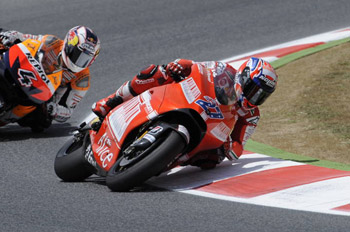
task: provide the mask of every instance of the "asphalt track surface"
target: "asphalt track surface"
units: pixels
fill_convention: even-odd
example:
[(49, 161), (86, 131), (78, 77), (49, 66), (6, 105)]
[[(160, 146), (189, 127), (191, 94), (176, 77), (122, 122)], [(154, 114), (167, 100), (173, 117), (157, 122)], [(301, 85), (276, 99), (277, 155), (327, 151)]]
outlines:
[(68, 29), (76, 25), (85, 25), (91, 27), (100, 37), (102, 44), (101, 53), (92, 68), (92, 86), (87, 96), (77, 108), (73, 117), (66, 124), (55, 124), (44, 133), (34, 135), (28, 130), (12, 125), (0, 129), (0, 231), (214, 231), (349, 231), (349, 217), (304, 212), (229, 202), (145, 187), (131, 193), (111, 193), (100, 178), (94, 178), (82, 183), (63, 183), (54, 174), (53, 163), (56, 152), (67, 138), (68, 132), (82, 120), (90, 111), (91, 104), (96, 100), (110, 93), (144, 67), (151, 63), (162, 64), (179, 57), (200, 61), (209, 60), (219, 60), (261, 48), (348, 26), (350, 21), (350, 2), (346, 0), (295, 0), (291, 1), (271, 0), (266, 1), (254, 0), (247, 1), (219, 0), (170, 1), (158, 0), (109, 0), (89, 1), (83, 0), (68, 1), (46, 0), (1, 0), (0, 5), (0, 27), (36, 34), (55, 34), (63, 38)]

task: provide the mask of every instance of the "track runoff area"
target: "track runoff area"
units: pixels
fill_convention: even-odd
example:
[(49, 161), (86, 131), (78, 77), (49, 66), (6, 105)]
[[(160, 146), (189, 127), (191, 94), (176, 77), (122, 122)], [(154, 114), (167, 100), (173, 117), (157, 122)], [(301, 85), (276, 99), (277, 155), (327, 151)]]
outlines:
[[(314, 166), (302, 163), (270, 157), (268, 152), (260, 153), (246, 151), (235, 164), (225, 160), (213, 170), (203, 171), (195, 167), (178, 167), (149, 180), (147, 184), (173, 191), (230, 201), (282, 208), (331, 214), (344, 215), (350, 216), (350, 172), (326, 167)], [(345, 42), (350, 41), (350, 27), (337, 30), (282, 44), (251, 52), (223, 60), (238, 68), (247, 58), (254, 56), (262, 58), (270, 62), (276, 68), (301, 57)]]

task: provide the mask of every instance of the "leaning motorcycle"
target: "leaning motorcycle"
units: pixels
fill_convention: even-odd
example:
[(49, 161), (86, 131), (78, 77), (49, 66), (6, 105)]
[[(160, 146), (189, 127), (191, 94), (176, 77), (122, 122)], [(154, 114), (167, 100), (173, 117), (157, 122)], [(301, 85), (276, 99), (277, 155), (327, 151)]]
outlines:
[(39, 40), (28, 39), (23, 42), (12, 46), (8, 49), (1, 45), (0, 48), (2, 52), (0, 55), (0, 126), (10, 123), (18, 122), (22, 126), (28, 126), (34, 129), (42, 128), (42, 126), (47, 127), (51, 124), (51, 120), (47, 120), (46, 103), (53, 95), (60, 84), (61, 80), (60, 72), (58, 72), (47, 75), (38, 59), (42, 59), (44, 55), (40, 51), (42, 44)]
[[(107, 186), (113, 191), (127, 191), (141, 184), (150, 178), (179, 165), (183, 165), (198, 152), (215, 149), (223, 145), (233, 128), (236, 120), (231, 111), (232, 104), (228, 105), (228, 98), (232, 99), (236, 96), (228, 96), (228, 92), (219, 87), (219, 82), (229, 83), (225, 80), (216, 80), (213, 72), (200, 64), (193, 64), (190, 76), (179, 82), (153, 88), (121, 104), (114, 109), (101, 121), (97, 117), (87, 123), (82, 123), (72, 136), (58, 152), (55, 159), (54, 168), (58, 177), (65, 181), (81, 181), (94, 174), (105, 177)], [(232, 90), (233, 86), (225, 86), (227, 90)], [(229, 81), (233, 85), (233, 80)]]

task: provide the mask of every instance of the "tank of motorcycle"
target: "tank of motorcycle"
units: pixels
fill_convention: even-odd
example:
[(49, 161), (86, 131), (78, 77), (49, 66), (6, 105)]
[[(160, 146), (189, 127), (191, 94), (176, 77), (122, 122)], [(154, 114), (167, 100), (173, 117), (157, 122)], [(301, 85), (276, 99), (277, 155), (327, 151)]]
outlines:
[(97, 134), (93, 134), (92, 147), (97, 164), (101, 167), (108, 171), (115, 162), (124, 141), (128, 134), (134, 129), (164, 113), (183, 108), (190, 108), (198, 112), (207, 125), (207, 130), (206, 134), (200, 143), (191, 153), (191, 155), (203, 150), (213, 149), (219, 147), (225, 142), (233, 127), (236, 120), (235, 116), (232, 112), (231, 106), (224, 105), (220, 105), (216, 99), (213, 80), (211, 71), (199, 64), (193, 66), (190, 76), (183, 81), (153, 88), (126, 102), (113, 109), (107, 116)]
[(31, 101), (35, 103), (40, 104), (49, 100), (53, 95), (56, 90), (60, 84), (61, 80), (61, 71), (50, 75), (46, 75), (42, 66), (39, 61), (34, 58), (36, 56), (41, 43), (41, 42), (37, 40), (32, 40), (30, 39), (23, 42), (13, 46), (4, 54), (4, 62), (7, 68), (11, 74), (12, 82), (18, 86)]

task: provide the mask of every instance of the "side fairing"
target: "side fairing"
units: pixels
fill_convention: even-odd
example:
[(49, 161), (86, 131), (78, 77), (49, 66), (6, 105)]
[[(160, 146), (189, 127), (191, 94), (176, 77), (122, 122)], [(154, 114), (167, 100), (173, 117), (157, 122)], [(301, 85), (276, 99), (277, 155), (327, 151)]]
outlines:
[(103, 122), (99, 132), (95, 134), (92, 142), (95, 159), (100, 167), (108, 171), (115, 162), (118, 157), (121, 148), (126, 138), (131, 131), (157, 116), (159, 106), (162, 104), (164, 93), (166, 86), (157, 87), (157, 91), (151, 90), (146, 91), (138, 96), (131, 99), (115, 108), (108, 114)]

